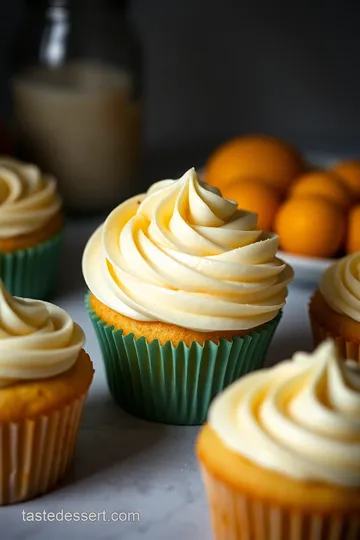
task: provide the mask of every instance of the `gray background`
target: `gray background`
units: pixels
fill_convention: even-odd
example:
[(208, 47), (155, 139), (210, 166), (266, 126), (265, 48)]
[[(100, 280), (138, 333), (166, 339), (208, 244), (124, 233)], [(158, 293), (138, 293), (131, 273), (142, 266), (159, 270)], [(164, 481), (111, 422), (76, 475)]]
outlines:
[[(259, 0), (130, 0), (130, 12), (144, 45), (146, 60), (146, 109), (145, 142), (147, 153), (156, 162), (160, 161), (166, 175), (167, 161), (173, 167), (175, 157), (181, 164), (185, 157), (199, 165), (214, 146), (228, 137), (245, 132), (267, 132), (287, 138), (306, 150), (327, 151), (342, 154), (357, 154), (360, 143), (360, 58), (360, 3), (339, 0), (294, 2)], [(4, 62), (9, 41), (20, 14), (21, 0), (0, 0), (1, 9), (0, 22), (0, 116), (8, 113), (5, 94), (6, 78)]]

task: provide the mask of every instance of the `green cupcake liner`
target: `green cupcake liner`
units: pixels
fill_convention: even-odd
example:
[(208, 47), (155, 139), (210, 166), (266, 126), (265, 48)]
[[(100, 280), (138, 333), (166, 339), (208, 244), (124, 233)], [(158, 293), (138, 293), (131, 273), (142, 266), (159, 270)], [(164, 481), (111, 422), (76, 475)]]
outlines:
[(230, 341), (222, 338), (218, 345), (208, 340), (203, 346), (195, 342), (189, 347), (182, 342), (175, 347), (169, 341), (162, 346), (157, 339), (148, 344), (145, 337), (136, 339), (132, 333), (124, 336), (122, 330), (116, 330), (98, 317), (91, 307), (88, 292), (85, 297), (85, 304), (99, 341), (104, 361), (109, 389), (114, 399), (124, 410), (143, 419), (161, 423), (184, 425), (201, 425), (206, 419), (209, 406), (214, 396), (241, 376), (262, 367), (271, 340), (281, 318), (281, 312), (269, 323), (245, 336), (235, 337)]
[(63, 231), (52, 238), (46, 241), (32, 247), (15, 251), (11, 253), (0, 253), (0, 276), (6, 287), (12, 295), (21, 297), (45, 300), (51, 298), (56, 281), (59, 265)]

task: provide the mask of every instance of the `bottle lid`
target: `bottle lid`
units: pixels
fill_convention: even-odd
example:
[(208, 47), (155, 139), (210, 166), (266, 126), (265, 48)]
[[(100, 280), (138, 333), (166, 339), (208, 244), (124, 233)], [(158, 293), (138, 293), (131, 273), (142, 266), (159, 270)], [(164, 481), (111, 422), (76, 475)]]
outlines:
[(114, 5), (118, 7), (126, 8), (128, 4), (128, 0), (26, 0), (26, 4), (30, 6), (46, 6), (63, 7), (75, 5), (83, 5), (85, 8), (85, 5), (89, 6), (97, 4), (105, 7), (107, 3), (109, 5)]

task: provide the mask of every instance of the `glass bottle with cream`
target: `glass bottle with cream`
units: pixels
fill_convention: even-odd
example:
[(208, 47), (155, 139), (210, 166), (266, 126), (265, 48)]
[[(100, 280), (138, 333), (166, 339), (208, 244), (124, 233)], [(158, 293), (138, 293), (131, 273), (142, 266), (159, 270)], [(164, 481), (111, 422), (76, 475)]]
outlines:
[(91, 213), (108, 210), (128, 195), (139, 171), (141, 136), (141, 50), (135, 34), (126, 16), (126, 2), (122, 0), (30, 0), (23, 27), (14, 49), (11, 87), (18, 152), (25, 160), (34, 162), (57, 177), (66, 206), (70, 211)]

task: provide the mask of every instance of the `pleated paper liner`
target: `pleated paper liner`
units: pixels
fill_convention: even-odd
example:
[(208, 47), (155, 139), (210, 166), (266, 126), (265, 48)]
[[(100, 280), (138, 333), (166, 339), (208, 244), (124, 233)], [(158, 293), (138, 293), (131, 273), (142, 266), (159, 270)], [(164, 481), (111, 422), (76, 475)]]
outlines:
[(300, 509), (293, 509), (253, 498), (250, 498), (247, 494), (236, 491), (230, 486), (220, 481), (202, 467), (202, 475), (206, 490), (210, 508), (211, 519), (215, 540), (360, 540), (360, 515), (345, 513), (330, 513), (304, 512)]
[(16, 423), (0, 423), (0, 505), (5, 505), (27, 500), (50, 491), (64, 475), (73, 457), (86, 393), (63, 407), (55, 410), (47, 415), (42, 415)]
[(208, 341), (203, 346), (195, 342), (189, 347), (182, 342), (175, 347), (169, 341), (162, 346), (157, 339), (148, 344), (145, 337), (136, 339), (133, 334), (123, 335), (122, 330), (114, 330), (114, 326), (109, 326), (96, 315), (89, 303), (89, 293), (85, 298), (85, 304), (96, 332), (102, 351), (109, 389), (115, 401), (129, 413), (147, 420), (163, 423), (185, 425), (200, 425), (205, 421), (210, 403), (216, 394), (244, 374), (262, 367), (270, 343), (281, 317), (281, 312), (269, 323), (245, 336), (235, 337), (231, 341), (222, 338), (218, 344)]
[(60, 258), (61, 247), (63, 231), (52, 238), (46, 241), (27, 249), (17, 250), (11, 253), (0, 253), (0, 276), (6, 287), (12, 295), (21, 297), (45, 300), (51, 298), (56, 281)]
[(360, 344), (353, 341), (348, 340), (341, 336), (334, 334), (317, 323), (317, 321), (310, 317), (311, 319), (311, 325), (314, 347), (317, 347), (320, 343), (329, 338), (332, 338), (335, 342), (336, 347), (341, 357), (345, 359), (350, 359), (355, 361), (360, 364)]

